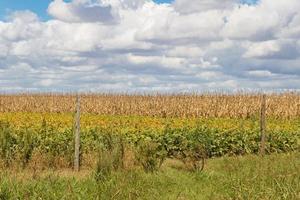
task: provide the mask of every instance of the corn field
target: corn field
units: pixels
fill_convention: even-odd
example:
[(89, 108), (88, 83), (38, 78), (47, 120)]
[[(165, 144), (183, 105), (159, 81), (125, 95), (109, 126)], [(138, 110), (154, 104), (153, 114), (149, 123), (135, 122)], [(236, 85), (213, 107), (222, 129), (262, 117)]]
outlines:
[[(258, 115), (261, 102), (261, 95), (244, 93), (234, 94), (190, 94), (164, 95), (160, 94), (152, 95), (108, 94), (81, 94), (81, 108), (83, 113), (90, 113), (102, 115), (129, 115), (165, 117), (176, 117), (193, 118), (197, 117), (212, 118), (228, 117), (231, 118), (249, 118)], [(27, 112), (60, 113), (73, 112), (75, 107), (75, 101), (76, 95), (72, 94), (20, 94), (12, 95), (4, 94), (0, 95), (0, 112)], [(292, 93), (271, 94), (267, 95), (267, 115), (276, 118), (280, 118), (287, 119), (300, 117), (300, 93), (290, 92)]]

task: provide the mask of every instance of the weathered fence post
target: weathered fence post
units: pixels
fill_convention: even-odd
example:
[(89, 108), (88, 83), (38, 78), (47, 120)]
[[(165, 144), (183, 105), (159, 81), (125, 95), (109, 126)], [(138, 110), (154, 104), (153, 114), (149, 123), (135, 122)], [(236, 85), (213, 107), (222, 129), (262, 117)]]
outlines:
[(266, 145), (265, 147), (266, 139), (266, 96), (267, 95), (263, 94), (261, 101), (260, 119), (260, 128), (261, 136), (260, 153), (262, 155), (266, 154), (265, 153)]
[(74, 165), (74, 169), (75, 171), (79, 171), (80, 169), (80, 97), (81, 96), (77, 95), (76, 100), (76, 107), (75, 124), (75, 148)]

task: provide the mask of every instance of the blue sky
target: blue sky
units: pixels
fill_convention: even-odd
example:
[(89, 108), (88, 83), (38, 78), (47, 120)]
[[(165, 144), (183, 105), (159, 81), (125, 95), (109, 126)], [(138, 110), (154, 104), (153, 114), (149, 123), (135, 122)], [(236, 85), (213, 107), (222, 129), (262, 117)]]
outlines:
[(2, 18), (10, 12), (12, 12), (16, 10), (30, 10), (34, 12), (43, 18), (47, 17), (47, 15), (46, 11), (48, 6), (51, 1), (52, 0), (24, 0), (1, 0), (0, 3), (0, 15)]
[[(49, 19), (49, 15), (47, 14), (47, 10), (49, 3), (53, 0), (0, 0), (0, 18), (4, 18), (5, 16), (11, 12), (18, 10), (30, 10), (37, 14), (42, 20), (45, 20)], [(173, 1), (174, 0), (155, 0), (155, 2), (160, 3), (169, 3)], [(243, 2), (248, 3), (252, 3), (258, 0), (240, 0)], [(67, 2), (70, 0), (64, 0)]]

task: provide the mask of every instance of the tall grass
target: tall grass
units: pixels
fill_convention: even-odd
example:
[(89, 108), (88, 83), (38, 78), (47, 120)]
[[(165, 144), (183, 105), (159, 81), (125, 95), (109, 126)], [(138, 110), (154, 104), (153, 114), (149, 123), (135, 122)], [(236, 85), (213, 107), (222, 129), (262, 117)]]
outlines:
[(0, 172), (0, 199), (113, 199), (117, 200), (136, 199), (167, 199), (187, 199), (191, 200), (196, 199), (210, 199), (214, 200), (227, 199), (238, 199), (242, 200), (249, 199), (296, 200), (300, 198), (300, 156), (298, 152), (292, 154), (276, 154), (262, 158), (258, 156), (232, 157), (226, 157), (217, 159), (209, 160), (205, 171), (200, 173), (187, 171), (180, 163), (169, 161), (163, 166), (162, 170), (154, 174), (145, 173), (140, 170), (120, 171), (112, 173), (110, 177), (103, 181), (97, 181), (92, 174), (82, 172), (78, 174), (63, 172), (53, 172), (45, 171), (40, 173), (38, 177), (34, 179), (29, 175), (31, 171), (25, 171), (17, 173), (11, 172)]

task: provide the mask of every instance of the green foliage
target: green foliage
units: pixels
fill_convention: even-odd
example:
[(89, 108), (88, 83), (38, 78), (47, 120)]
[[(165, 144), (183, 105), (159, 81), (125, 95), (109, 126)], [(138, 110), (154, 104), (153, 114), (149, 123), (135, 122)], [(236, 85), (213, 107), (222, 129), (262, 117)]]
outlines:
[(150, 137), (142, 137), (138, 142), (136, 146), (135, 157), (138, 162), (142, 165), (143, 169), (147, 172), (153, 172), (159, 169), (163, 161), (166, 157), (168, 152), (164, 149), (164, 145), (159, 140), (159, 138), (155, 139)]
[(11, 192), (9, 188), (10, 186), (8, 182), (6, 181), (0, 181), (0, 200), (6, 200), (10, 199), (11, 196)]
[(0, 121), (0, 157), (4, 163), (4, 164), (6, 167), (10, 165), (15, 156), (15, 151), (17, 144), (16, 136), (14, 135), (12, 130), (8, 123), (5, 123)]
[(113, 170), (118, 170), (123, 168), (124, 167), (124, 163), (125, 147), (124, 138), (120, 135), (116, 134), (111, 130), (105, 134), (101, 135), (102, 136), (98, 138), (98, 146), (99, 144), (98, 151), (98, 158), (96, 166), (95, 175), (94, 175), (97, 182), (102, 181), (102, 182), (107, 180), (110, 176)]
[(110, 176), (112, 172), (113, 168), (113, 162), (112, 153), (107, 150), (101, 150), (99, 153), (98, 158), (94, 175), (96, 181), (98, 182), (102, 182), (107, 180)]
[(67, 128), (62, 130), (58, 130), (53, 127), (50, 125), (48, 125), (44, 120), (41, 126), (36, 132), (37, 145), (38, 151), (42, 154), (46, 155), (49, 167), (54, 167), (56, 158), (63, 157), (66, 161), (69, 166), (72, 166), (74, 158), (74, 137), (73, 128)]
[(21, 167), (23, 168), (27, 167), (26, 166), (29, 162), (32, 156), (32, 154), (36, 145), (36, 139), (33, 131), (27, 128), (25, 128), (25, 129), (18, 132), (17, 143), (17, 150), (18, 154), (20, 157)]
[(102, 135), (101, 136), (98, 141), (98, 144), (102, 146), (99, 147), (110, 154), (111, 162), (112, 167), (116, 170), (122, 168), (123, 168), (124, 162), (123, 164), (124, 159), (125, 149), (125, 144), (123, 136), (113, 132), (113, 130), (109, 129), (107, 133)]
[[(125, 147), (127, 146), (135, 152), (137, 161), (144, 167), (146, 171), (156, 171), (166, 158), (175, 158), (187, 162), (195, 163), (199, 161), (204, 157), (210, 158), (215, 157), (240, 155), (257, 154), (259, 150), (260, 138), (260, 133), (257, 128), (249, 129), (244, 129), (243, 126), (236, 128), (223, 130), (204, 126), (200, 124), (196, 126), (186, 126), (177, 128), (166, 126), (164, 130), (159, 131), (151, 128), (142, 130), (136, 129), (113, 127), (84, 129), (81, 133), (81, 151), (83, 155), (95, 155), (101, 149), (108, 151), (113, 156), (112, 165), (115, 170), (123, 167)], [(57, 160), (62, 160), (71, 168), (74, 156), (74, 134), (72, 128), (55, 128), (44, 121), (41, 126), (35, 128), (27, 127), (14, 128), (7, 123), (0, 123), (0, 159), (7, 167), (18, 157), (21, 162), (21, 166), (24, 167), (29, 163), (32, 158), (33, 152), (37, 152), (47, 160), (48, 166), (55, 167)], [(295, 151), (299, 151), (300, 141), (300, 131), (286, 131), (275, 129), (277, 130), (267, 130), (266, 153), (283, 153)]]

